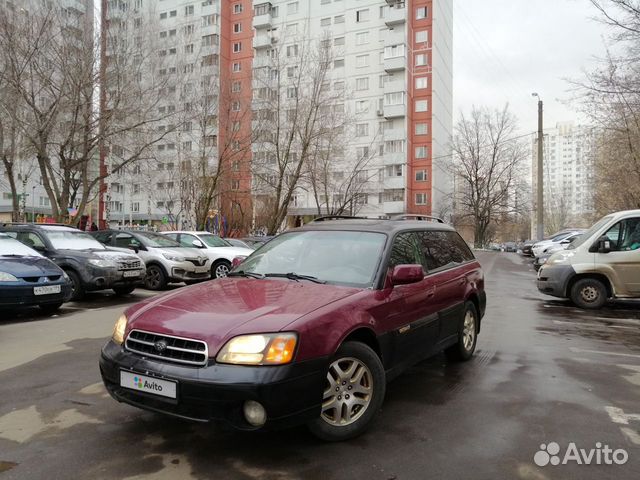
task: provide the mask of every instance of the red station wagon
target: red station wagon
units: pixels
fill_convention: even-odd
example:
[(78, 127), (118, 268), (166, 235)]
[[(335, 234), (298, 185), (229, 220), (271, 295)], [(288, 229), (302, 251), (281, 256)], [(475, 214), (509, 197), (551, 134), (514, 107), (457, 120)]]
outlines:
[(278, 236), (248, 257), (225, 278), (183, 288), (132, 306), (116, 322), (113, 337), (102, 349), (100, 369), (106, 387), (114, 399), (145, 409), (202, 422), (223, 420), (242, 430), (308, 424), (313, 433), (324, 440), (344, 440), (362, 433), (382, 405), (387, 381), (412, 365), (443, 350), (450, 359), (467, 360), (473, 355), (486, 303), (483, 272), (466, 243), (452, 227), (428, 217), (403, 216), (392, 220), (324, 218)]

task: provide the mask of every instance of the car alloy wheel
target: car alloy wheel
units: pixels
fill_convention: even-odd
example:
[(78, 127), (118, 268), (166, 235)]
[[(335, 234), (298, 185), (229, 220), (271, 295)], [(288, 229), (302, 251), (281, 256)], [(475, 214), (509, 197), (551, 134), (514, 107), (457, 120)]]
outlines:
[(463, 336), (463, 346), (466, 351), (469, 351), (473, 349), (475, 341), (476, 333), (475, 317), (473, 311), (467, 310), (465, 314), (462, 334)]
[(213, 267), (213, 278), (223, 278), (227, 276), (231, 269), (231, 264), (226, 261), (222, 260), (215, 263)]
[(147, 270), (145, 280), (145, 287), (151, 290), (159, 290), (165, 287), (166, 283), (166, 278), (164, 273), (160, 267), (155, 265), (148, 267)]
[(330, 365), (327, 373), (325, 390), (324, 391), (321, 417), (325, 422), (335, 426), (344, 426), (352, 424), (362, 416), (369, 406), (373, 392), (373, 383), (371, 371), (364, 363), (353, 357), (337, 359)]
[(460, 320), (460, 324), (458, 332), (458, 338), (456, 343), (445, 349), (445, 354), (450, 361), (467, 361), (471, 359), (475, 351), (477, 342), (478, 330), (478, 315), (476, 307), (472, 302), (468, 301), (465, 303), (464, 314)]

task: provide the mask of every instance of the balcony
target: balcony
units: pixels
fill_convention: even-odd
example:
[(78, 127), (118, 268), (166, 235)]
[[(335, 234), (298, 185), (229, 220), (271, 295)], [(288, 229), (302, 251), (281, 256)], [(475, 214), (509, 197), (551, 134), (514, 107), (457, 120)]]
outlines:
[(269, 34), (259, 34), (254, 37), (253, 43), (253, 47), (256, 49), (270, 48), (273, 44), (277, 42), (276, 38)]
[(385, 189), (403, 189), (406, 187), (405, 182), (405, 176), (395, 176), (393, 177), (385, 177), (383, 183)]
[(387, 141), (396, 140), (407, 140), (407, 131), (403, 128), (396, 128), (392, 129), (388, 129), (384, 130), (383, 135), (383, 140)]
[(397, 8), (391, 7), (387, 12), (385, 20), (385, 24), (389, 27), (392, 27), (396, 25), (400, 25), (406, 23), (407, 8)]
[(270, 12), (269, 13), (253, 16), (253, 27), (257, 29), (270, 28), (272, 27), (272, 16)]
[(405, 209), (404, 201), (399, 201), (389, 202), (385, 201), (383, 204), (383, 210), (385, 214), (393, 214), (404, 213)]
[(385, 47), (390, 46), (402, 44), (406, 44), (406, 32), (404, 27), (400, 26), (396, 26), (395, 28), (385, 31), (384, 38)]
[(257, 55), (253, 60), (253, 68), (259, 68), (268, 67), (272, 65), (272, 61), (270, 57), (267, 55)]
[(383, 89), (384, 94), (398, 92), (402, 92), (406, 91), (406, 84), (404, 76), (401, 74), (396, 73), (393, 77), (390, 77), (389, 81), (385, 82)]
[(407, 62), (406, 56), (401, 56), (389, 58), (384, 58), (384, 68), (386, 72), (390, 73), (405, 70)]
[(402, 104), (398, 105), (384, 105), (384, 116), (386, 119), (401, 118), (406, 116), (406, 105)]
[(407, 159), (406, 152), (395, 152), (393, 153), (384, 153), (383, 158), (383, 165), (393, 165), (402, 164), (406, 163)]

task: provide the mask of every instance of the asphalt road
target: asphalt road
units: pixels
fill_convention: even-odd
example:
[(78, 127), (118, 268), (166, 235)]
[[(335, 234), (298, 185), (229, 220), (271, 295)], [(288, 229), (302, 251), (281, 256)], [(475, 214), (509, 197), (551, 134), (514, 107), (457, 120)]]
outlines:
[[(218, 426), (190, 424), (113, 402), (100, 383), (97, 361), (100, 350), (123, 306), (152, 293), (143, 291), (125, 300), (98, 294), (82, 305), (71, 304), (52, 319), (26, 311), (22, 316), (0, 314), (0, 479), (190, 479), (430, 479), (636, 479), (640, 477), (640, 303), (622, 302), (597, 312), (586, 312), (537, 293), (534, 283), (535, 274), (517, 254), (479, 252), (487, 277), (488, 307), (475, 358), (466, 364), (447, 364), (441, 356), (419, 364), (390, 384), (383, 408), (369, 433), (348, 443), (326, 444), (314, 439), (304, 428), (268, 433), (237, 433)], [(629, 460), (623, 465), (536, 465), (533, 455), (550, 442), (559, 444), (561, 458), (571, 442), (585, 451), (597, 448), (592, 463), (605, 447), (625, 450)]]

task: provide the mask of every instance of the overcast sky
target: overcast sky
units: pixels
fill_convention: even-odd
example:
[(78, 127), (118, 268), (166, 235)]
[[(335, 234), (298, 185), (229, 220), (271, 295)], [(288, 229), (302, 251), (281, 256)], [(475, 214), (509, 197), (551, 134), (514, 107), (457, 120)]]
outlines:
[(531, 96), (531, 92), (538, 92), (544, 101), (545, 117), (545, 128), (554, 126), (557, 121), (581, 119), (575, 108), (562, 103), (571, 97), (570, 86), (563, 78), (580, 78), (582, 70), (595, 66), (594, 57), (601, 57), (604, 52), (603, 38), (608, 34), (605, 27), (593, 19), (595, 11), (588, 0), (454, 0), (454, 122), (461, 110), (468, 112), (473, 104), (499, 107), (508, 101), (518, 118), (521, 132), (532, 131), (537, 128), (537, 100)]

